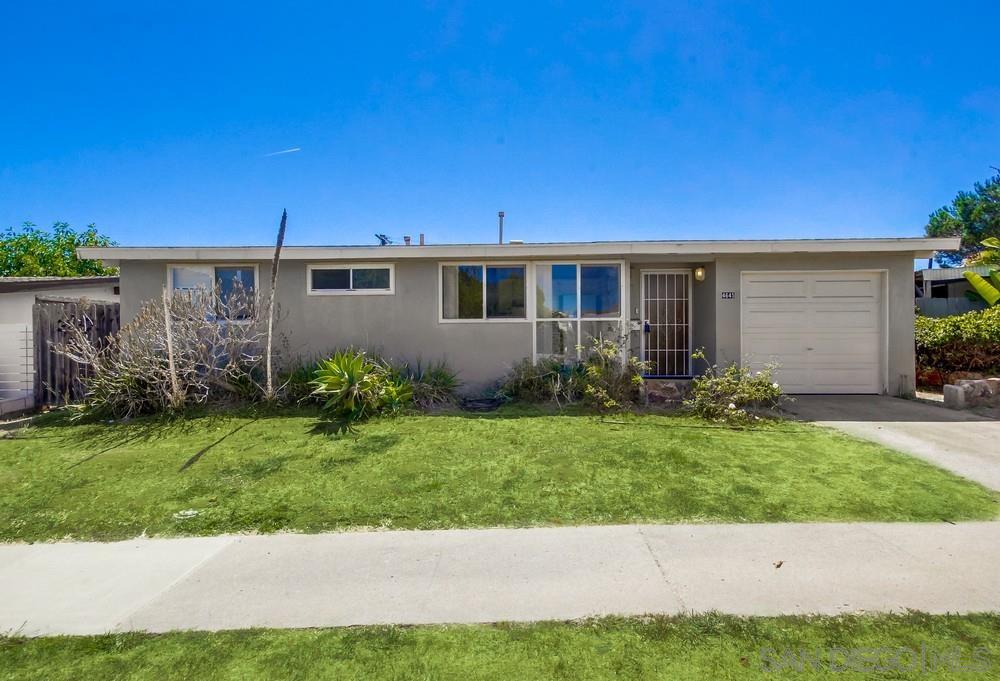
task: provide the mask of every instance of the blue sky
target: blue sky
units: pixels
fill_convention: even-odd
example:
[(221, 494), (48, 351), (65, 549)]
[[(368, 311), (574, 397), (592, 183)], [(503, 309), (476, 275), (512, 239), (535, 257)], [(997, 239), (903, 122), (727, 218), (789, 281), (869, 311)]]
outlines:
[(497, 209), (506, 210), (508, 237), (547, 240), (883, 236), (920, 234), (928, 213), (1000, 166), (1000, 54), (996, 40), (1000, 3), (638, 3), (537, 2), (529, 3), (278, 3), (129, 3), (6, 3), (0, 16), (0, 226), (67, 220), (78, 226), (92, 222), (123, 244), (246, 244), (271, 242), (282, 207), (288, 208), (290, 244), (372, 243), (375, 231), (395, 236), (425, 232), (432, 243), (494, 241)]

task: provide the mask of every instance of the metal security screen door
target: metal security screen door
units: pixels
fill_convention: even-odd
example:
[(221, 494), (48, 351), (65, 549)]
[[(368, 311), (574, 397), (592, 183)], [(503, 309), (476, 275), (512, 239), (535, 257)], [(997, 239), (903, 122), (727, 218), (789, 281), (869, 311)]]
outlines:
[(690, 308), (690, 274), (686, 272), (643, 271), (641, 275), (641, 295), (643, 319), (642, 348), (642, 357), (650, 365), (649, 376), (690, 376), (691, 333)]

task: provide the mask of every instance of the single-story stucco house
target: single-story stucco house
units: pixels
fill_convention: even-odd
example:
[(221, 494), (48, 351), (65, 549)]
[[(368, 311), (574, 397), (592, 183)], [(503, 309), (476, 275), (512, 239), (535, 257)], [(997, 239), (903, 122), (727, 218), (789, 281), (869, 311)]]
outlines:
[[(911, 394), (914, 389), (914, 259), (959, 247), (958, 238), (872, 238), (862, 239), (636, 241), (573, 243), (518, 243), (489, 245), (285, 246), (276, 296), (281, 312), (280, 329), (292, 353), (307, 359), (350, 345), (368, 348), (398, 360), (448, 361), (470, 392), (483, 389), (523, 358), (548, 356), (577, 357), (577, 347), (596, 334), (628, 336), (632, 352), (650, 362), (653, 376), (685, 377), (705, 369), (692, 363), (691, 351), (702, 347), (713, 364), (778, 362), (777, 379), (788, 393), (868, 393)], [(115, 247), (79, 249), (79, 256), (120, 266), (122, 324), (135, 317), (144, 301), (160, 298), (164, 286), (170, 291), (239, 280), (266, 292), (272, 247)]]

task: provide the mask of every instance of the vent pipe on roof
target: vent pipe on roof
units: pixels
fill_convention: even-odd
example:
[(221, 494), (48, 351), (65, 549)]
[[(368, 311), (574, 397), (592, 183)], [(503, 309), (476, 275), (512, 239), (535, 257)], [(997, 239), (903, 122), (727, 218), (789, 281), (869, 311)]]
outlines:
[(411, 244), (411, 236), (405, 234), (403, 238), (404, 242), (405, 247), (406, 246), (410, 246)]
[(501, 246), (504, 242), (503, 231), (505, 212), (502, 210), (498, 212), (499, 228), (499, 237), (498, 242)]
[(419, 236), (419, 240), (418, 242), (420, 246), (424, 246), (425, 244), (425, 237), (424, 233), (420, 233)]

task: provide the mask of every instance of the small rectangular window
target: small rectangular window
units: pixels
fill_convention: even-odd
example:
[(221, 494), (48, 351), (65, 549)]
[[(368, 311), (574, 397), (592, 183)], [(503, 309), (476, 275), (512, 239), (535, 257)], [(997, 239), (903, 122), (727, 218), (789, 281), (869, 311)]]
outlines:
[(442, 267), (442, 310), (444, 319), (483, 319), (483, 267), (479, 265), (448, 265)]
[(565, 319), (550, 319), (535, 321), (536, 335), (536, 347), (538, 355), (565, 360), (577, 357), (578, 329), (579, 322)]
[(215, 276), (219, 291), (220, 299), (226, 304), (234, 294), (240, 294), (245, 296), (252, 295), (255, 287), (254, 267), (215, 267)]
[(231, 319), (248, 319), (253, 317), (255, 282), (255, 267), (221, 267), (217, 266), (214, 271), (219, 294), (219, 305), (218, 314)]
[(209, 267), (187, 266), (175, 266), (171, 268), (171, 278), (173, 291), (182, 291), (211, 290), (213, 286), (213, 270)]
[(573, 264), (557, 264), (553, 265), (540, 265), (536, 267), (536, 281), (538, 306), (537, 313), (537, 318), (553, 318), (560, 319), (577, 317), (577, 266)]
[(486, 266), (486, 318), (526, 318), (525, 292), (525, 266)]
[(581, 316), (585, 318), (615, 318), (620, 317), (620, 267), (616, 265), (580, 265), (580, 282)]
[(351, 272), (352, 276), (352, 288), (360, 290), (388, 290), (390, 287), (390, 274), (388, 268), (353, 268)]
[(310, 265), (307, 269), (308, 293), (315, 295), (390, 294), (394, 292), (394, 273), (392, 265), (338, 265), (334, 266)]
[(311, 272), (312, 279), (311, 286), (313, 290), (340, 290), (345, 291), (351, 289), (350, 280), (350, 269), (313, 269)]

